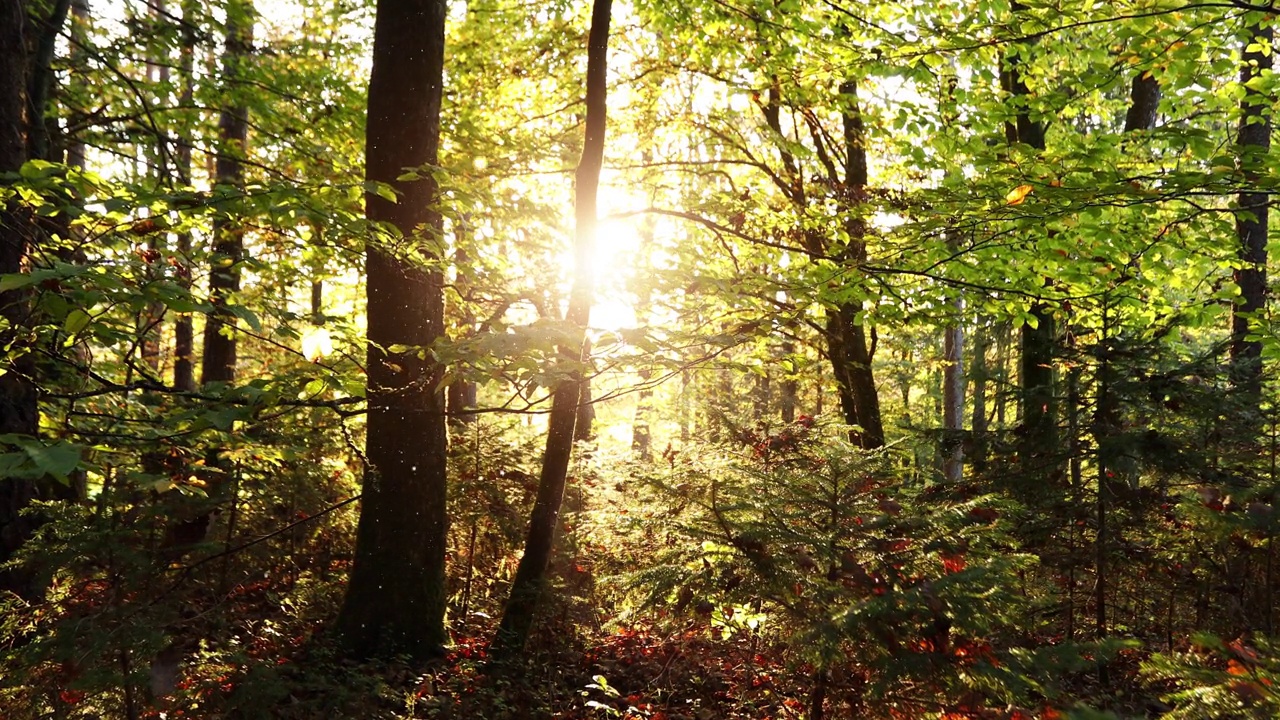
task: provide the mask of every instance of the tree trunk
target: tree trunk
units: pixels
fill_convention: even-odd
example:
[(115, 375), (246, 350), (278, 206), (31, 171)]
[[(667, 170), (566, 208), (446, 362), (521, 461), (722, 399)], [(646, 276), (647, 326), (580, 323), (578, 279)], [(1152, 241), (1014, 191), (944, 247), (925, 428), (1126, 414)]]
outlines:
[[(1034, 478), (1044, 478), (1049, 472), (1049, 458), (1057, 449), (1057, 401), (1054, 384), (1054, 364), (1057, 335), (1055, 319), (1049, 305), (1042, 301), (1035, 301), (1030, 308), (1031, 321), (1023, 325), (1020, 332), (1021, 354), (1019, 370), (1022, 414), (1022, 439), (1019, 450), (1021, 463), (1028, 476), (1023, 480), (1031, 487), (1040, 487)], [(1023, 77), (1023, 59), (1005, 59), (1001, 77), (1003, 86), (1015, 113), (1014, 121), (1006, 123), (1006, 138), (1011, 144), (1020, 143), (1040, 151), (1044, 150), (1046, 129), (1043, 123), (1033, 120), (1029, 104), (1032, 95)], [(1014, 1), (1010, 7), (1015, 17), (1026, 8)]]
[(652, 412), (652, 399), (653, 391), (647, 386), (653, 374), (650, 369), (644, 368), (638, 371), (640, 383), (644, 389), (640, 390), (637, 396), (637, 402), (632, 425), (632, 453), (635, 458), (644, 462), (652, 461), (652, 441), (650, 419)]
[[(574, 378), (561, 382), (554, 391), (547, 438), (539, 484), (524, 550), (493, 645), (493, 654), (496, 660), (509, 660), (523, 649), (531, 629), (538, 600), (543, 588), (563, 496), (583, 381), (579, 370), (574, 370)], [(583, 332), (577, 345), (560, 348), (564, 360), (578, 364), (586, 361), (585, 329), (588, 324), (592, 299), (592, 280), (589, 262), (597, 220), (597, 192), (602, 164), (606, 130), (607, 62), (611, 0), (594, 0), (588, 46), (586, 93), (586, 130), (582, 157), (575, 177), (575, 275), (566, 320)]]
[[(857, 315), (862, 309), (861, 303), (836, 303), (828, 308), (824, 338), (836, 385), (844, 422), (851, 426), (850, 440), (868, 450), (884, 446), (884, 435), (865, 328), (858, 323)], [(839, 90), (845, 105), (843, 116), (843, 137), (845, 154), (842, 206), (846, 214), (845, 229), (849, 237), (848, 244), (834, 253), (844, 263), (858, 263), (865, 260), (866, 221), (859, 215), (858, 203), (866, 200), (868, 178), (864, 128), (857, 96), (857, 82), (851, 79), (842, 83)], [(784, 190), (795, 207), (803, 213), (807, 203), (803, 177), (795, 157), (783, 144), (778, 151), (790, 186)], [(781, 94), (776, 82), (770, 88), (763, 111), (767, 125), (781, 140), (783, 136), (780, 118)], [(806, 250), (814, 260), (830, 253), (829, 244), (820, 233), (811, 230), (804, 233)]]
[(681, 372), (681, 381), (678, 405), (678, 419), (681, 445), (685, 445), (690, 441), (692, 428), (692, 412), (691, 407), (696, 390), (692, 372), (684, 368)]
[(854, 442), (865, 449), (875, 449), (884, 446), (884, 435), (877, 391), (871, 366), (872, 358), (864, 327), (856, 323), (856, 309), (851, 305), (841, 304), (829, 320), (828, 329), (833, 319), (837, 329), (829, 337), (833, 345), (839, 347), (839, 351), (835, 356), (840, 358), (841, 370), (836, 375), (841, 404), (847, 423), (858, 426)]
[[(56, 77), (53, 66), (58, 40), (71, 6), (71, 0), (55, 0), (48, 4), (40, 3), (28, 10), (23, 22), (30, 34), (27, 40), (35, 51), (27, 60), (26, 75), (27, 85), (26, 132), (27, 158), (52, 160), (62, 156), (55, 151), (51, 143), (50, 120), (45, 117), (54, 90)], [(47, 16), (38, 17), (31, 11), (48, 6)]]
[[(173, 382), (175, 389), (186, 392), (196, 392), (194, 361), (194, 327), (191, 313), (180, 313), (175, 320), (173, 346), (174, 357)], [(190, 107), (194, 100), (194, 55), (196, 42), (195, 33), (195, 4), (193, 0), (182, 0), (183, 21), (182, 28), (181, 71), (182, 87), (179, 105), (184, 108)], [(175, 169), (178, 179), (183, 186), (190, 186), (192, 181), (192, 144), (188, 134), (191, 130), (184, 125), (177, 143)], [(191, 291), (191, 275), (192, 235), (190, 231), (183, 231), (177, 235), (175, 253), (180, 264), (177, 269), (179, 281), (184, 290)]]
[(1154, 129), (1156, 123), (1161, 95), (1161, 90), (1158, 80), (1149, 72), (1144, 71), (1135, 75), (1131, 83), (1131, 102), (1126, 114), (1125, 132)]
[(944, 331), (943, 426), (944, 431), (942, 447), (943, 453), (943, 475), (946, 482), (957, 483), (962, 480), (964, 455), (962, 442), (964, 406), (963, 328), (958, 315), (963, 306), (963, 301), (959, 297), (955, 301), (957, 316)]
[[(1241, 296), (1233, 307), (1230, 351), (1233, 383), (1246, 395), (1253, 433), (1261, 429), (1260, 405), (1262, 380), (1261, 341), (1248, 339), (1252, 324), (1265, 310), (1267, 299), (1266, 245), (1268, 232), (1268, 193), (1243, 191), (1239, 194), (1236, 226), (1238, 239), (1237, 256), (1242, 266), (1233, 273)], [(1247, 181), (1256, 183), (1269, 153), (1271, 130), (1269, 110), (1271, 102), (1269, 95), (1251, 86), (1251, 82), (1269, 73), (1273, 65), (1271, 50), (1273, 30), (1261, 13), (1251, 13), (1253, 18), (1247, 29), (1241, 60), (1240, 82), (1244, 90), (1238, 134), (1238, 159)]]
[[(0, 173), (17, 172), (26, 160), (26, 89), (24, 85), (28, 73), (25, 36), (22, 31), (25, 26), (27, 9), (23, 0), (0, 0)], [(4, 372), (0, 377), (0, 433), (34, 435), (37, 431), (37, 391), (32, 377), (33, 363), (21, 347), (14, 347), (4, 356)], [(31, 518), (19, 515), (38, 495), (36, 483), (10, 478), (0, 481), (0, 562), (7, 561), (27, 539), (34, 528)], [(30, 218), (15, 204), (0, 208), (0, 275), (21, 272), (32, 230)], [(29, 309), (26, 293), (19, 291), (0, 292), (0, 310), (10, 329), (0, 331), (0, 346), (7, 347), (20, 335), (20, 328), (28, 321)], [(0, 570), (0, 591), (11, 591), (30, 598), (35, 590), (28, 574), (18, 569)]]
[[(159, 380), (162, 360), (162, 325), (166, 307), (163, 302), (153, 301), (144, 307), (138, 317), (137, 327), (141, 339), (141, 361), (153, 379)], [(151, 150), (154, 154), (148, 163), (148, 170), (159, 187), (170, 181), (169, 151), (165, 133), (155, 132), (152, 137), (153, 145)], [(146, 272), (146, 281), (153, 284), (164, 277), (165, 233), (151, 233), (148, 239), (149, 260)], [(146, 65), (147, 81), (165, 88), (170, 80), (168, 57), (148, 57)], [(150, 21), (155, 24), (166, 22), (167, 6), (166, 0), (154, 0), (149, 6)], [(139, 29), (143, 32), (153, 32), (149, 26), (144, 25)]]
[[(41, 157), (49, 149), (44, 117), (53, 78), (51, 68), (55, 43), (67, 16), (70, 0), (58, 0), (44, 18), (33, 18), (25, 0), (0, 0), (0, 173), (16, 173), (29, 157)], [(0, 434), (38, 435), (39, 427), (37, 365), (23, 338), (32, 321), (33, 311), (27, 291), (20, 289), (0, 293), (0, 314), (7, 327), (0, 331), (0, 347), (6, 349), (0, 369)], [(68, 497), (67, 487), (49, 478), (33, 481), (14, 478), (0, 478), (0, 563), (7, 561), (28, 540), (41, 521), (38, 517), (22, 514), (32, 501)], [(40, 237), (40, 228), (28, 212), (16, 204), (0, 207), (0, 275), (24, 272), (24, 261)], [(0, 589), (33, 600), (42, 595), (44, 584), (29, 568), (19, 567), (0, 570)], [(27, 55), (28, 46), (36, 49), (35, 57)]]
[(769, 409), (772, 393), (772, 385), (768, 367), (761, 368), (761, 373), (753, 377), (752, 404), (753, 421), (761, 423), (768, 423)]
[(1012, 340), (1011, 335), (1011, 323), (1006, 320), (998, 323), (994, 329), (996, 333), (996, 369), (998, 381), (998, 390), (996, 394), (996, 424), (1000, 431), (1007, 430), (1007, 407), (1010, 393), (1006, 391), (1011, 385), (1010, 379), (1011, 353)]
[[(838, 305), (837, 312), (849, 387), (857, 416), (861, 446), (866, 450), (883, 447), (885, 440), (877, 390), (872, 369), (872, 351), (868, 344), (866, 328), (859, 323), (856, 316), (863, 309), (860, 303)], [(867, 225), (857, 204), (867, 197), (868, 174), (865, 130), (857, 94), (857, 81), (850, 79), (841, 84), (840, 91), (844, 101), (843, 126), (846, 157), (844, 187), (847, 198), (845, 227), (850, 243), (841, 255), (844, 262), (865, 263)]]
[[(641, 388), (638, 393), (635, 411), (633, 416), (631, 449), (633, 457), (643, 462), (649, 462), (652, 458), (651, 416), (653, 391), (649, 384), (652, 377), (652, 370), (646, 366), (637, 370)], [(635, 309), (638, 322), (643, 327), (650, 321), (651, 295), (648, 285), (643, 285), (637, 295)], [(642, 228), (643, 246), (647, 253), (653, 244), (653, 224), (647, 221)], [(647, 257), (642, 260), (642, 272), (652, 270)]]
[[(399, 181), (406, 168), (431, 168), (438, 158), (444, 60), (446, 0), (379, 0), (376, 16), (366, 135), (366, 179), (392, 186), (400, 196), (394, 203), (371, 193), (366, 196), (367, 218), (399, 230), (394, 243), (367, 243), (368, 392), (369, 403), (364, 486), (355, 557), (346, 596), (335, 627), (351, 653), (361, 656), (398, 652), (421, 658), (440, 654), (445, 640), (445, 555), (447, 540), (447, 429), (441, 367), (417, 348), (427, 348), (443, 335), (444, 307), (442, 273), (423, 267), (414, 255), (437, 256), (442, 223), (437, 187), (429, 172), (423, 179)], [(401, 242), (417, 251), (408, 255), (396, 248)], [(409, 346), (406, 352), (392, 352), (395, 345)]]
[[(592, 385), (589, 378), (584, 377), (581, 381), (580, 394), (577, 405), (577, 416), (575, 422), (573, 437), (574, 442), (587, 442), (594, 439), (595, 406), (593, 402)], [(590, 357), (591, 349), (591, 344), (588, 339), (583, 345), (581, 357), (585, 359)]]
[(796, 347), (794, 342), (789, 338), (781, 344), (783, 378), (780, 384), (780, 416), (783, 423), (790, 424), (795, 421), (798, 402), (799, 388), (795, 366), (796, 354)]
[(970, 460), (976, 474), (986, 470), (988, 440), (986, 436), (988, 431), (987, 414), (987, 396), (988, 372), (986, 362), (986, 354), (988, 347), (988, 335), (980, 317), (975, 329), (970, 374), (973, 383), (971, 431), (971, 445)]
[[(220, 213), (213, 225), (214, 245), (210, 262), (209, 299), (213, 309), (205, 323), (201, 384), (234, 382), (237, 354), (237, 343), (235, 333), (235, 317), (226, 307), (240, 287), (240, 264), (243, 258), (243, 225)], [(248, 123), (247, 111), (243, 104), (227, 98), (220, 113), (219, 127), (220, 143), (215, 166), (215, 182), (225, 188), (242, 188), (244, 184), (243, 160), (247, 145)], [(223, 93), (240, 92), (236, 80), (240, 76), (252, 42), (252, 5), (242, 0), (228, 6), (223, 64)]]

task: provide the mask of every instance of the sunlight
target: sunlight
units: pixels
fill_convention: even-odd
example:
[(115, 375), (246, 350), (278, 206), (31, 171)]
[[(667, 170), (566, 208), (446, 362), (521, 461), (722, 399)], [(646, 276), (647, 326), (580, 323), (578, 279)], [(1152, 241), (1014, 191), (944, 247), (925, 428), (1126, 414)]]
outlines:
[[(637, 227), (642, 218), (634, 217), (626, 219), (602, 219), (597, 225), (591, 262), (595, 285), (595, 296), (591, 314), (591, 327), (596, 330), (613, 331), (636, 326), (636, 319), (633, 304), (634, 294), (630, 287), (641, 263), (644, 242)], [(598, 194), (598, 214), (602, 218), (642, 206), (643, 200), (625, 188), (601, 183)]]

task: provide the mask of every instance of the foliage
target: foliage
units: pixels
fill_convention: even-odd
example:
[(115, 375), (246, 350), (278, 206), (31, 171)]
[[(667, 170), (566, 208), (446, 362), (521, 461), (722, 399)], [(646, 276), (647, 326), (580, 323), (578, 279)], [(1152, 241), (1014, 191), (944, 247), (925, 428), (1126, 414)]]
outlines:
[[(373, 2), (182, 2), (71, 7), (66, 25), (49, 24), (58, 2), (26, 2), (32, 34), (49, 29), (48, 104), (19, 135), (47, 136), (47, 152), (0, 178), (0, 240), (22, 236), (31, 248), (0, 280), (0, 389), (20, 374), (39, 390), (38, 434), (0, 433), (0, 493), (36, 531), (5, 564), (39, 576), (45, 597), (0, 596), (0, 717), (321, 717), (867, 717), (1271, 717), (1277, 714), (1274, 543), (1277, 528), (1276, 331), (1268, 308), (1239, 336), (1230, 325), (1241, 298), (1240, 193), (1277, 191), (1274, 154), (1240, 147), (1240, 127), (1251, 107), (1273, 120), (1276, 75), (1248, 75), (1275, 18), (1248, 4), (1041, 2), (617, 2), (598, 251), (590, 359), (557, 363), (557, 347), (583, 330), (562, 319), (572, 275), (570, 169), (580, 154), (587, 13), (583, 3), (450, 3), (440, 166), (403, 169), (440, 183), (445, 226), (429, 257), (363, 217), (365, 197), (395, 194), (363, 179), (364, 90)], [(348, 660), (327, 634), (349, 567), (365, 455), (366, 369), (365, 251), (374, 246), (445, 275), (446, 336), (430, 347), (392, 347), (445, 365), (443, 385), (475, 391), (450, 412), (448, 595), (453, 643), (437, 664)], [(527, 529), (550, 391), (579, 371), (591, 379), (595, 438), (577, 447), (551, 577), (522, 675), (490, 669), (486, 649)], [(215, 226), (243, 230), (242, 286), (227, 299), (238, 353), (234, 382), (179, 384), (179, 361), (200, 363), (201, 341), (179, 351), (179, 328), (199, 333), (216, 310), (209, 284)], [(889, 449), (870, 454), (851, 447), (831, 350), (831, 316), (844, 309), (865, 337)], [(1048, 318), (1059, 328), (1048, 357), (1059, 444), (1028, 463), (1019, 336)], [(964, 423), (944, 428), (944, 335), (962, 333)], [(1260, 342), (1265, 383), (1251, 390), (1229, 355), (1233, 341)], [(234, 79), (223, 68), (229, 20), (255, 28)], [(1142, 81), (1159, 86), (1154, 126), (1125, 129)], [(218, 113), (243, 105), (252, 125), (245, 147), (224, 140)], [(1046, 123), (1044, 147), (1010, 142), (1020, 118)], [(244, 161), (244, 187), (218, 183), (213, 165), (230, 156)], [(944, 455), (961, 448), (963, 481), (943, 482)], [(848, 172), (860, 148), (867, 156), (865, 184)]]

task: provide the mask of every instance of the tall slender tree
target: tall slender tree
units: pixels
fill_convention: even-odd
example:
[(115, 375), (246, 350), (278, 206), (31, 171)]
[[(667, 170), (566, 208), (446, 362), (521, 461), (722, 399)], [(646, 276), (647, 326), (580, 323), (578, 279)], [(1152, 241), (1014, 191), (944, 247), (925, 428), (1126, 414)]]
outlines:
[(566, 320), (580, 331), (575, 344), (561, 347), (560, 355), (576, 367), (569, 378), (561, 382), (553, 392), (547, 439), (536, 497), (524, 550), (494, 642), (494, 655), (501, 660), (508, 659), (523, 648), (531, 629), (538, 600), (543, 588), (566, 484), (567, 474), (585, 381), (581, 368), (589, 351), (585, 330), (590, 318), (593, 290), (590, 262), (597, 223), (597, 193), (603, 161), (607, 115), (607, 59), (612, 0), (594, 0), (588, 42), (585, 142), (575, 178), (575, 273)]
[[(179, 313), (175, 321), (173, 347), (174, 360), (173, 373), (173, 384), (176, 389), (187, 392), (196, 391), (194, 330), (192, 313)], [(197, 7), (194, 0), (181, 0), (182, 11), (180, 63), (181, 86), (179, 104), (183, 108), (191, 108), (194, 100), (194, 60), (197, 26), (195, 22)], [(178, 137), (175, 155), (175, 168), (176, 178), (181, 185), (188, 186), (192, 183), (192, 149), (191, 128), (184, 124)], [(181, 267), (185, 268), (189, 265), (193, 247), (192, 231), (184, 230), (177, 235), (175, 248)], [(185, 290), (190, 290), (190, 274), (186, 273), (179, 278)]]
[[(442, 336), (444, 325), (443, 277), (425, 261), (439, 257), (442, 226), (437, 184), (430, 172), (438, 162), (447, 6), (445, 0), (378, 0), (366, 135), (366, 179), (395, 188), (396, 202), (372, 193), (365, 198), (368, 219), (385, 225), (394, 239), (367, 243), (368, 393), (367, 461), (355, 559), (337, 628), (350, 650), (361, 656), (393, 650), (424, 658), (439, 653), (447, 638), (444, 626), (447, 525), (447, 422), (441, 368), (425, 349)], [(421, 169), (421, 179), (407, 179), (406, 168)]]
[[(1251, 323), (1265, 308), (1267, 300), (1267, 248), (1269, 197), (1268, 193), (1247, 189), (1240, 192), (1237, 201), (1239, 209), (1236, 218), (1238, 268), (1233, 274), (1241, 296), (1233, 308), (1230, 351), (1234, 383), (1248, 396), (1255, 409), (1260, 400), (1262, 371), (1262, 343), (1250, 337)], [(1273, 65), (1272, 47), (1273, 33), (1270, 19), (1260, 12), (1250, 13), (1241, 55), (1240, 82), (1243, 89), (1237, 142), (1240, 165), (1248, 182), (1256, 182), (1270, 149), (1271, 139), (1271, 123), (1269, 111), (1272, 101), (1271, 95), (1257, 85), (1257, 80), (1269, 74)]]
[[(1019, 451), (1024, 468), (1034, 475), (1046, 471), (1046, 456), (1055, 450), (1057, 434), (1057, 400), (1054, 384), (1054, 357), (1057, 338), (1056, 321), (1048, 302), (1036, 300), (1030, 308), (1031, 321), (1023, 324), (1020, 331), (1021, 351), (1019, 370), (1023, 440)], [(1010, 144), (1022, 144), (1037, 152), (1046, 148), (1046, 124), (1036, 117), (1032, 107), (1033, 95), (1026, 82), (1026, 71), (1032, 46), (1031, 40), (1015, 44), (1004, 58), (1001, 79), (1007, 99), (1012, 106), (1013, 118), (1005, 124), (1006, 138)], [(1026, 9), (1022, 4), (1013, 1), (1010, 8), (1016, 17)]]
[[(202, 384), (234, 381), (237, 353), (237, 341), (234, 331), (234, 316), (226, 307), (240, 287), (241, 265), (244, 252), (244, 229), (242, 223), (226, 215), (220, 215), (215, 221), (213, 230), (214, 244), (210, 262), (209, 295), (213, 310), (205, 323), (202, 365)], [(235, 98), (241, 90), (237, 79), (242, 76), (252, 41), (253, 21), (253, 5), (243, 0), (237, 0), (228, 6), (223, 61), (224, 92), (227, 96), (219, 116), (219, 146), (215, 164), (215, 179), (218, 184), (229, 188), (239, 188), (244, 186), (244, 155), (248, 140), (248, 112), (243, 101)]]
[[(837, 324), (844, 366), (843, 371), (859, 431), (860, 445), (867, 450), (883, 447), (885, 439), (877, 389), (872, 368), (873, 355), (866, 328), (857, 317), (862, 308), (862, 302), (841, 303), (834, 314)], [(867, 198), (869, 182), (866, 131), (859, 102), (857, 78), (847, 78), (840, 86), (845, 161), (844, 186), (847, 201), (845, 227), (849, 240), (841, 255), (841, 259), (852, 264), (864, 263), (867, 258), (867, 222), (858, 204)], [(837, 378), (841, 378), (841, 370), (837, 368)]]

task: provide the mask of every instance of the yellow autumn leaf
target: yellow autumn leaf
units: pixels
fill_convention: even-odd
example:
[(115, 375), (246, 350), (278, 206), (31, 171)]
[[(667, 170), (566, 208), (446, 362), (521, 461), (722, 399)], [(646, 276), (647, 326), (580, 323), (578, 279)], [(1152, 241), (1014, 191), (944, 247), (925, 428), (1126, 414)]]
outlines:
[(1031, 185), (1024, 184), (1018, 186), (1009, 192), (1006, 196), (1007, 205), (1020, 205), (1025, 199), (1034, 189)]

